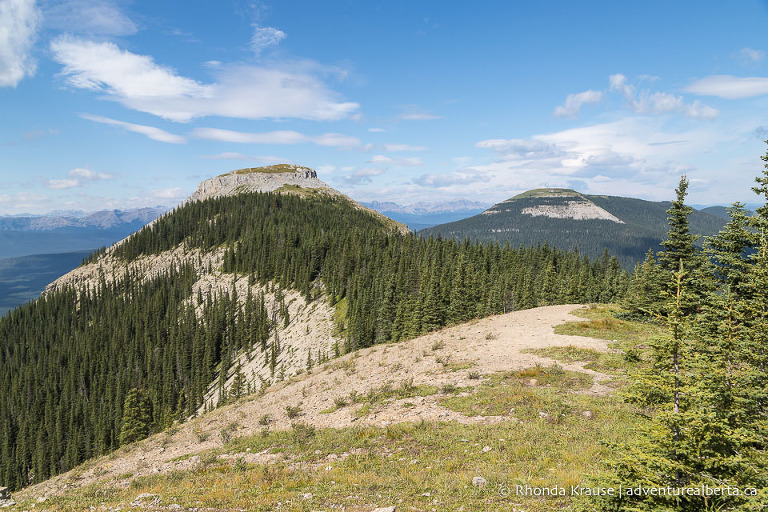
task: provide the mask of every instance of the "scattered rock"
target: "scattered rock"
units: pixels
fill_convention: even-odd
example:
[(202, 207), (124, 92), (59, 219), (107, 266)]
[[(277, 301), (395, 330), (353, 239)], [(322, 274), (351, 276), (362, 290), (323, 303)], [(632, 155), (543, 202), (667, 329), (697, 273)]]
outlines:
[(141, 507), (145, 507), (156, 506), (160, 504), (161, 500), (160, 496), (156, 494), (142, 493), (135, 498), (131, 503), (131, 506)]
[(305, 500), (310, 500), (313, 498), (313, 494), (311, 493), (306, 493), (302, 495), (302, 498)]
[(529, 385), (532, 386), (538, 386), (539, 383), (537, 379), (533, 378), (529, 380)]
[(482, 452), (485, 453), (489, 452), (493, 449), (489, 446), (485, 446), (482, 448)]
[(477, 476), (472, 478), (472, 484), (474, 487), (483, 488), (487, 485), (487, 481), (484, 477)]
[(592, 419), (594, 418), (594, 414), (593, 412), (589, 410), (582, 411), (582, 416), (587, 419)]
[(549, 416), (549, 414), (543, 411), (539, 411), (538, 416), (543, 419), (547, 419)]
[(394, 506), (390, 506), (392, 507), (383, 507), (374, 509), (372, 512), (396, 512), (396, 507)]

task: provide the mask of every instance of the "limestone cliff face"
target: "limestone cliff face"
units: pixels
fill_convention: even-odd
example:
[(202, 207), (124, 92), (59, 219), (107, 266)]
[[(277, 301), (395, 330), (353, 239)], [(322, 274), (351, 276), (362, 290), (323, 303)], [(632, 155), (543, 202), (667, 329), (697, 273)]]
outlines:
[(312, 169), (296, 165), (282, 164), (275, 166), (256, 168), (241, 169), (203, 181), (198, 188), (185, 202), (191, 202), (216, 197), (226, 196), (244, 192), (272, 192), (286, 186), (292, 186), (310, 189), (321, 189), (330, 194), (339, 193), (317, 178), (317, 173)]

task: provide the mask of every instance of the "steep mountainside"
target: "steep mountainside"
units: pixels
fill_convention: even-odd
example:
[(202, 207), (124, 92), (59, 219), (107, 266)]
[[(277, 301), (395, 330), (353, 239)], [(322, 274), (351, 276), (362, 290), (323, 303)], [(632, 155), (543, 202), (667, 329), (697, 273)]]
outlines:
[(496, 246), (421, 239), (410, 234), (398, 224), (319, 184), (313, 170), (281, 167), (235, 171), (201, 185), (200, 194), (118, 244), (91, 256), (88, 263), (53, 283), (41, 299), (17, 309), (0, 320), (0, 485), (18, 488), (70, 469), (90, 457), (105, 453), (209, 409), (298, 374), (339, 355), (379, 343), (401, 340), (478, 317), (548, 304), (617, 300), (626, 287), (626, 277), (615, 260), (588, 261), (580, 256), (546, 248), (511, 250)]
[[(461, 240), (468, 238), (474, 241), (504, 243), (508, 242), (514, 247), (547, 243), (551, 246), (566, 250), (575, 248), (592, 258), (600, 257), (606, 249), (620, 260), (624, 268), (631, 270), (649, 249), (660, 250), (659, 244), (665, 237), (667, 229), (666, 211), (670, 202), (654, 202), (622, 197), (585, 195), (568, 189), (538, 189), (524, 193), (502, 202), (475, 216), (466, 219), (429, 228), (419, 231), (421, 237), (439, 236)], [(726, 224), (726, 219), (700, 211), (694, 211), (690, 218), (691, 232), (702, 235), (714, 235)]]

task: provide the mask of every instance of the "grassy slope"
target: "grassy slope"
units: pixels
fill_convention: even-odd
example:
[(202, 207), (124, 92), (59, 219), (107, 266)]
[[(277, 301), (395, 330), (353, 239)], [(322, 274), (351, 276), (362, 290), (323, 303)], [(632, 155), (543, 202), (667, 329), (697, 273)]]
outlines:
[[(503, 420), (477, 425), (442, 422), (402, 423), (383, 428), (367, 426), (321, 430), (297, 421), (289, 431), (270, 431), (270, 418), (260, 418), (264, 430), (256, 436), (238, 437), (236, 422), (221, 430), (222, 447), (195, 454), (201, 459), (195, 469), (133, 479), (129, 484), (119, 481), (95, 484), (37, 505), (37, 509), (74, 510), (125, 506), (142, 493), (159, 494), (163, 505), (177, 504), (186, 509), (193, 508), (273, 510), (279, 501), (283, 510), (320, 510), (343, 506), (348, 510), (365, 510), (397, 504), (398, 510), (506, 510), (530, 511), (573, 510), (576, 502), (570, 497), (536, 497), (515, 495), (515, 484), (552, 487), (585, 484), (604, 468), (601, 461), (611, 456), (603, 441), (619, 442), (630, 437), (635, 412), (616, 396), (596, 396), (575, 392), (587, 385), (584, 376), (553, 366), (491, 375), (477, 390), (402, 388), (365, 397), (351, 397), (337, 406), (363, 409), (372, 402), (442, 392), (444, 406), (470, 416), (504, 414)], [(615, 310), (608, 308), (581, 309), (587, 320), (558, 327), (563, 331), (617, 340), (614, 348), (634, 351), (642, 357), (645, 339), (659, 332), (655, 325), (615, 319)], [(637, 363), (634, 356), (624, 357), (621, 352), (603, 354), (579, 353), (577, 348), (548, 349), (548, 355), (565, 361), (583, 358), (595, 362), (606, 362), (599, 367), (618, 376)], [(252, 460), (255, 453), (276, 457), (270, 464)], [(482, 488), (471, 485), (473, 477), (483, 476), (488, 483)]]

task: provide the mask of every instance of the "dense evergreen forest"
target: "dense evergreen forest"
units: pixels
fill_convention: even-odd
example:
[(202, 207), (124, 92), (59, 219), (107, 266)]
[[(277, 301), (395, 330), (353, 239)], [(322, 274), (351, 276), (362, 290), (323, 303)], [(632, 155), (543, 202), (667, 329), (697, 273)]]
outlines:
[[(195, 414), (209, 386), (229, 368), (240, 350), (259, 350), (267, 363), (280, 348), (269, 337), (282, 321), (266, 310), (263, 295), (195, 297), (191, 289), (198, 276), (192, 264), (171, 267), (153, 278), (128, 272), (114, 276), (106, 272), (96, 288), (71, 286), (48, 294), (0, 319), (0, 484), (15, 488), (41, 481), (93, 457)], [(391, 226), (345, 199), (308, 193), (303, 196), (253, 193), (185, 204), (113, 249), (113, 257), (127, 261), (183, 246), (225, 252), (222, 271), (241, 274), (275, 289), (298, 289), (308, 300), (329, 300), (347, 314), (340, 320), (346, 341), (340, 352), (411, 337), (447, 325), (486, 315), (547, 304), (618, 300), (627, 288), (627, 275), (607, 253), (596, 260), (544, 246), (520, 249), (441, 239), (424, 239), (391, 231)], [(90, 262), (98, 265), (105, 256), (100, 254)]]

